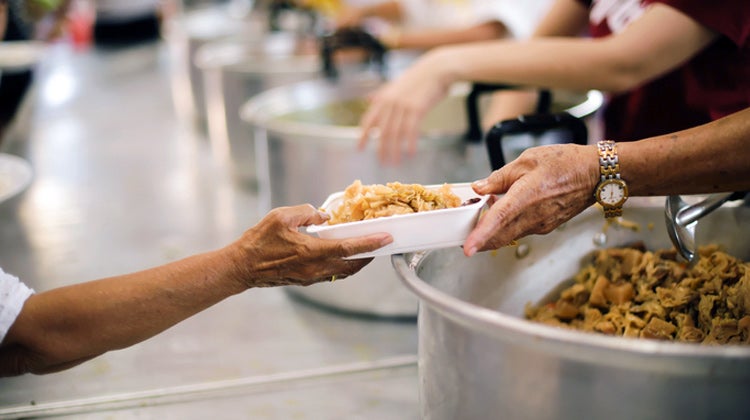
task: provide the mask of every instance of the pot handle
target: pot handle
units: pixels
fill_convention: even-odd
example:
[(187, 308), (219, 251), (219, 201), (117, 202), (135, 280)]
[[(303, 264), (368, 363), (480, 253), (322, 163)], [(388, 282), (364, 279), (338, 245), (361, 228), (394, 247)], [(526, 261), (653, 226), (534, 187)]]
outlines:
[[(478, 143), (482, 141), (482, 136), (481, 121), (479, 109), (479, 100), (481, 95), (494, 92), (500, 90), (508, 90), (517, 89), (520, 87), (504, 84), (482, 83), (473, 83), (470, 93), (466, 96), (466, 110), (468, 125), (468, 130), (464, 137), (467, 142), (472, 143)], [(551, 105), (551, 92), (548, 90), (540, 90), (536, 111), (537, 114), (545, 114), (549, 113)]]
[(308, 29), (311, 33), (317, 25), (318, 16), (313, 9), (301, 6), (296, 1), (290, 0), (273, 0), (268, 6), (268, 27), (270, 32), (278, 32), (282, 30), (280, 20), (282, 13), (286, 11), (295, 11), (309, 18), (310, 24)]
[(694, 265), (699, 258), (695, 238), (695, 231), (698, 220), (705, 216), (729, 201), (745, 200), (743, 206), (748, 206), (750, 202), (750, 196), (747, 191), (712, 194), (700, 202), (692, 205), (687, 203), (678, 195), (667, 196), (665, 207), (665, 216), (667, 232), (675, 248), (679, 253), (689, 264)]
[(504, 120), (494, 125), (489, 131), (485, 139), (492, 170), (496, 170), (507, 164), (504, 152), (507, 148), (504, 144), (510, 143), (510, 139), (516, 139), (514, 146), (518, 149), (524, 149), (529, 147), (543, 144), (564, 143), (574, 143), (582, 145), (588, 144), (588, 131), (584, 122), (566, 112), (558, 113), (542, 113), (522, 116), (515, 119)]
[(361, 48), (367, 52), (367, 57), (366, 61), (375, 66), (381, 77), (385, 78), (385, 56), (388, 51), (384, 44), (368, 32), (360, 28), (348, 27), (341, 28), (330, 34), (323, 36), (321, 40), (321, 58), (323, 65), (323, 73), (329, 79), (336, 79), (339, 73), (333, 58), (335, 52), (342, 49), (351, 48)]

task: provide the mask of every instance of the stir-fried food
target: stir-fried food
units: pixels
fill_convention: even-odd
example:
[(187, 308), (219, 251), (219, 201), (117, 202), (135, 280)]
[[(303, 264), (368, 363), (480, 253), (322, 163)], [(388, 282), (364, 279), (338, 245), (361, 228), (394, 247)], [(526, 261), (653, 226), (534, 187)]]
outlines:
[(398, 182), (384, 184), (363, 185), (359, 179), (345, 189), (342, 203), (338, 208), (333, 210), (329, 224), (334, 224), (358, 221), (402, 214), (407, 214), (425, 211), (457, 207), (461, 205), (461, 199), (451, 191), (450, 185), (444, 183), (439, 189), (428, 189), (419, 184), (402, 184)]
[(555, 302), (540, 306), (527, 305), (526, 315), (529, 319), (552, 325), (611, 335), (711, 344), (750, 344), (750, 265), (723, 252), (716, 246), (703, 247), (699, 250), (701, 257), (693, 268), (677, 260), (675, 250), (646, 251), (641, 245), (631, 248), (616, 248), (596, 251), (591, 262), (574, 277), (574, 284), (563, 291)]

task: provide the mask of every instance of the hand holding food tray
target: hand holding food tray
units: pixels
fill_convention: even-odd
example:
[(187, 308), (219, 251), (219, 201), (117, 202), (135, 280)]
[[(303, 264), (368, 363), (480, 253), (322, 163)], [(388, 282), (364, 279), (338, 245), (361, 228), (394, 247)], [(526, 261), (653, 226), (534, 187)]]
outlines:
[(331, 194), (320, 208), (333, 217), (325, 224), (308, 226), (307, 231), (325, 239), (342, 239), (383, 232), (390, 233), (394, 239), (391, 244), (372, 252), (353, 255), (351, 259), (365, 258), (457, 246), (461, 245), (474, 227), (489, 196), (478, 196), (468, 183), (427, 185), (391, 183), (387, 184), (364, 185), (356, 181), (345, 190)]

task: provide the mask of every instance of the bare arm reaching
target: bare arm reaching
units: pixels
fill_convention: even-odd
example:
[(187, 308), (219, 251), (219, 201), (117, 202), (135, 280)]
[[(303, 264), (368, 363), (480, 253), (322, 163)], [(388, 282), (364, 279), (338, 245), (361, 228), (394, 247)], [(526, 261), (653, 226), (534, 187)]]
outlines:
[(387, 233), (339, 241), (319, 239), (298, 231), (300, 227), (324, 222), (328, 217), (308, 205), (274, 209), (254, 227), (246, 231), (239, 240), (223, 248), (193, 256), (168, 264), (139, 272), (71, 285), (30, 296), (0, 346), (0, 376), (54, 372), (74, 366), (108, 351), (127, 347), (147, 339), (191, 316), (231, 296), (251, 288), (287, 285), (304, 285), (354, 274), (372, 260), (346, 260), (342, 257), (373, 250), (390, 243), (392, 239)]
[[(492, 41), (455, 46), (438, 47), (425, 54), (397, 79), (385, 85), (373, 95), (371, 105), (361, 121), (362, 133), (360, 140), (360, 148), (377, 132), (379, 136), (379, 155), (382, 160), (398, 162), (405, 142), (407, 153), (415, 153), (421, 120), (432, 107), (444, 97), (453, 83), (459, 81), (501, 82), (510, 84), (579, 90), (598, 89), (609, 92), (622, 92), (671, 70), (688, 60), (712, 42), (717, 35), (684, 14), (666, 5), (656, 4), (645, 10), (642, 16), (618, 34), (596, 39), (582, 38), (542, 38), (525, 41)], [(570, 7), (580, 7), (571, 3)]]

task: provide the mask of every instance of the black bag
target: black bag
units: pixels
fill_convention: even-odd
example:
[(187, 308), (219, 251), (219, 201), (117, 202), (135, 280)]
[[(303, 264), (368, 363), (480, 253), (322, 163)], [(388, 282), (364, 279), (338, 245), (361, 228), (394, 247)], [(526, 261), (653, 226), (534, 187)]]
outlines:
[(496, 170), (518, 157), (523, 151), (530, 147), (552, 144), (573, 143), (585, 145), (588, 139), (588, 131), (584, 121), (565, 112), (558, 113), (544, 113), (521, 116), (515, 119), (505, 120), (494, 125), (487, 133), (485, 140), (492, 168)]

